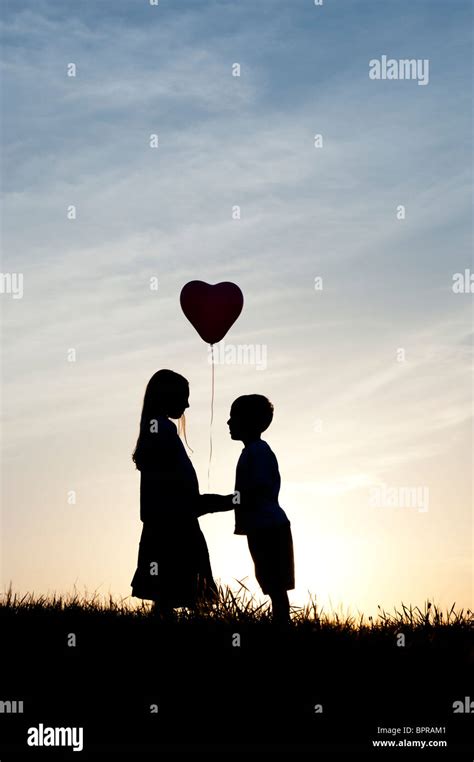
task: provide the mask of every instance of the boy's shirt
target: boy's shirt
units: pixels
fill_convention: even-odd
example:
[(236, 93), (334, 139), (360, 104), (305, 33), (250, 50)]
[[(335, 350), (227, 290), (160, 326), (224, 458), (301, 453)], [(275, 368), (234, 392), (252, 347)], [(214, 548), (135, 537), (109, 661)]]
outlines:
[(235, 491), (240, 493), (240, 504), (235, 504), (235, 534), (245, 535), (253, 530), (291, 524), (279, 503), (278, 498), (281, 481), (277, 459), (268, 444), (261, 439), (244, 447), (237, 464), (236, 471)]

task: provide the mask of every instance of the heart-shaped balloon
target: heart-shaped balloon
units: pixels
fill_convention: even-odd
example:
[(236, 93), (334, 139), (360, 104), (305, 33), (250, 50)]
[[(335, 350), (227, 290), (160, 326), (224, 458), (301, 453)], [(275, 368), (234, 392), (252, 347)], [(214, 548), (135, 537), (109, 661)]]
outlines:
[(238, 318), (242, 310), (244, 301), (242, 292), (238, 286), (231, 282), (223, 282), (213, 285), (196, 280), (187, 283), (183, 288), (180, 295), (180, 304), (185, 315), (205, 342), (212, 344), (219, 342)]

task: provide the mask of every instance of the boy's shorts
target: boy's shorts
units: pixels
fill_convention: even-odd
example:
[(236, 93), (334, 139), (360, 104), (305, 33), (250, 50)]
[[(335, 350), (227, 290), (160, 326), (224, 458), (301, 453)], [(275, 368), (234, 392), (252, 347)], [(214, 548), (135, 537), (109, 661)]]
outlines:
[(255, 575), (260, 586), (265, 594), (270, 594), (274, 591), (291, 590), (295, 588), (294, 557), (292, 535), (290, 525), (281, 526), (252, 530), (247, 536), (249, 549), (255, 565)]

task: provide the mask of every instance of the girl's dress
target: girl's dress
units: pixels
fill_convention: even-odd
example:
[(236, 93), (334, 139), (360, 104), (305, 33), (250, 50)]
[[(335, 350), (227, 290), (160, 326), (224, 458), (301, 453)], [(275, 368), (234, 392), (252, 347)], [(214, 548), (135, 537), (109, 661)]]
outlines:
[(158, 417), (158, 432), (148, 434), (137, 453), (137, 466), (141, 472), (140, 495), (140, 515), (143, 525), (139, 548), (137, 568), (131, 583), (133, 596), (156, 601), (169, 607), (190, 607), (201, 597), (212, 599), (216, 597), (217, 589), (212, 574), (207, 545), (197, 519), (199, 488), (196, 473), (177, 431), (175, 424), (166, 417)]

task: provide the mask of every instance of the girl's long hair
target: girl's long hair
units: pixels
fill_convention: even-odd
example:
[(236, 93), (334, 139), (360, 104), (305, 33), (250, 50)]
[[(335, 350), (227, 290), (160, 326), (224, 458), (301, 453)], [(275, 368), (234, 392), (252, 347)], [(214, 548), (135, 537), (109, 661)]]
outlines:
[[(150, 379), (146, 388), (140, 421), (140, 427), (138, 439), (132, 457), (136, 467), (140, 470), (146, 461), (153, 453), (154, 435), (151, 429), (152, 424), (159, 416), (168, 415), (170, 403), (174, 402), (179, 394), (187, 395), (189, 391), (189, 384), (186, 378), (175, 372), (167, 369), (163, 369), (156, 372)], [(187, 445), (185, 417), (184, 413), (178, 421), (178, 434), (183, 434)]]

